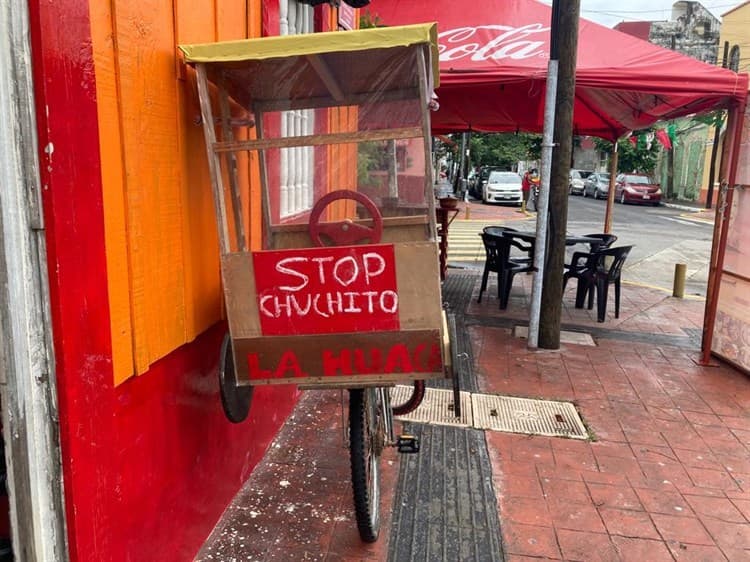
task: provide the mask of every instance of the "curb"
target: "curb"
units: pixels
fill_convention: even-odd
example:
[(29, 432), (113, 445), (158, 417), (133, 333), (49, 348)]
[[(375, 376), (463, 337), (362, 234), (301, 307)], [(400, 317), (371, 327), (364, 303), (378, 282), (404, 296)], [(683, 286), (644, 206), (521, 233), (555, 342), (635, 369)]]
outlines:
[(696, 207), (685, 205), (675, 203), (663, 202), (664, 207), (673, 208), (679, 210), (691, 212), (700, 212), (706, 210), (706, 209), (700, 207)]

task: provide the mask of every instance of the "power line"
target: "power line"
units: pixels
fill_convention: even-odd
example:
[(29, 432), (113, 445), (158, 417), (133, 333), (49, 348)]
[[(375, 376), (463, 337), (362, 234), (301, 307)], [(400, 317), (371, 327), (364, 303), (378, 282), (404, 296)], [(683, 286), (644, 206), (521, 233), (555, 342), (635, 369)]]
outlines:
[[(671, 11), (672, 7), (668, 7), (664, 8), (660, 8), (647, 10), (619, 10), (615, 12), (586, 9), (581, 9), (582, 12), (595, 13), (599, 13), (604, 15), (623, 14), (653, 13), (658, 12)], [(734, 6), (738, 3), (734, 2), (732, 3), (710, 6), (701, 4), (702, 6), (708, 10)]]

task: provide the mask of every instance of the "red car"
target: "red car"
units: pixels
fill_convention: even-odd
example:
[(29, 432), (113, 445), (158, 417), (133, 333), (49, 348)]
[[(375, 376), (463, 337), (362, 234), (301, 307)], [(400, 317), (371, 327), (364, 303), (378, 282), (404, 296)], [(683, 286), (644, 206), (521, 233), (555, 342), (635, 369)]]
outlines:
[(646, 174), (621, 174), (617, 176), (615, 184), (615, 199), (621, 203), (639, 203), (650, 204), (656, 206), (660, 205), (662, 192), (661, 193), (660, 185)]

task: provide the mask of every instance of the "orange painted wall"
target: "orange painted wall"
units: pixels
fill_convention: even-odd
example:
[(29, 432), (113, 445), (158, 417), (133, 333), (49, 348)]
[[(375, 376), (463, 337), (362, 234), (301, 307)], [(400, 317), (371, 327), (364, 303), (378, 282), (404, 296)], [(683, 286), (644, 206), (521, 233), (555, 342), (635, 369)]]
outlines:
[[(97, 93), (114, 374), (115, 384), (147, 371), (150, 365), (191, 340), (221, 319), (223, 314), (216, 230), (196, 86), (191, 72), (180, 65), (176, 45), (262, 36), (262, 0), (110, 0), (89, 2)], [(261, 247), (260, 180), (256, 153), (238, 154), (245, 217), (252, 249)], [(356, 169), (342, 169), (333, 163), (345, 160), (340, 157), (357, 149), (353, 146), (329, 147), (329, 169), (326, 189), (356, 185)], [(356, 111), (348, 107), (330, 113), (330, 130), (347, 130), (356, 126)], [(324, 9), (319, 26), (336, 30), (336, 10)], [(240, 138), (255, 134), (253, 130), (236, 134)]]
[[(201, 127), (196, 121), (200, 113), (194, 83), (185, 74), (176, 55), (176, 44), (206, 42), (259, 36), (261, 28), (261, 0), (112, 0), (89, 2), (97, 89), (108, 273), (115, 383), (146, 371), (152, 363), (187, 342), (221, 319), (222, 307), (218, 260), (218, 244)], [(257, 164), (251, 156), (240, 157), (246, 216), (259, 216), (259, 186)], [(250, 219), (251, 243), (256, 246), (260, 239), (260, 221)]]

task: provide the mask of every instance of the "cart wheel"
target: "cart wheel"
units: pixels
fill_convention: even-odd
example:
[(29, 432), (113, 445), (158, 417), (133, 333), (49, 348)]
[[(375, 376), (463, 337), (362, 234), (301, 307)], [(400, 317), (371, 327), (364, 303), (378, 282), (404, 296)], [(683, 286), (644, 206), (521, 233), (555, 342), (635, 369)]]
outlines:
[(223, 410), (227, 419), (234, 423), (240, 423), (246, 419), (249, 411), (253, 393), (253, 387), (249, 386), (239, 386), (237, 383), (231, 344), (230, 334), (226, 334), (222, 343), (219, 370), (219, 375), (220, 393)]
[(384, 405), (377, 388), (367, 388), (365, 389), (351, 389), (349, 402), (350, 448), (353, 493), (355, 512), (359, 534), (362, 542), (374, 542), (378, 538), (380, 526), (380, 486), (379, 463), (381, 454), (385, 444)]
[[(329, 193), (319, 199), (312, 209), (309, 221), (309, 233), (314, 243), (320, 247), (327, 246), (321, 237), (321, 233), (332, 241), (335, 246), (353, 245), (367, 239), (372, 244), (378, 244), (382, 238), (383, 226), (382, 215), (372, 200), (364, 194), (349, 190), (338, 190)], [(370, 227), (355, 223), (348, 219), (340, 222), (321, 223), (320, 220), (324, 209), (332, 202), (341, 199), (351, 199), (360, 203), (366, 208), (373, 220), (373, 226)]]
[(392, 405), (392, 411), (394, 416), (400, 416), (408, 414), (415, 410), (420, 405), (424, 398), (425, 392), (425, 382), (422, 380), (415, 380), (413, 383), (413, 388), (412, 393), (407, 400), (400, 404)]

